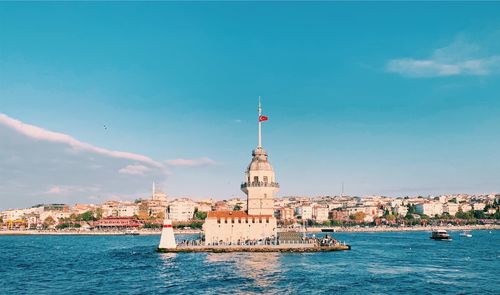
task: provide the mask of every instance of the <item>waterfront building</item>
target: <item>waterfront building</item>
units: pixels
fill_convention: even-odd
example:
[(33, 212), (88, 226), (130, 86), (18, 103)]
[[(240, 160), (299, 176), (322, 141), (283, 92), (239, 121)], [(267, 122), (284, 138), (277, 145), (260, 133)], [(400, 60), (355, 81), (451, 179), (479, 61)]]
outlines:
[(483, 211), (486, 205), (485, 203), (474, 203), (472, 204), (473, 210), (478, 210)]
[(313, 206), (309, 204), (305, 205), (303, 205), (297, 208), (297, 214), (301, 216), (302, 220), (308, 220), (313, 219)]
[(195, 208), (197, 204), (191, 200), (186, 198), (181, 199), (177, 199), (169, 203), (169, 216), (172, 221), (181, 222), (188, 221), (192, 219), (194, 214)]
[(72, 207), (71, 211), (75, 214), (77, 215), (82, 214), (89, 211), (94, 211), (97, 207), (93, 204), (76, 204)]
[(312, 219), (317, 222), (323, 222), (328, 220), (329, 214), (329, 210), (327, 206), (323, 205), (317, 205), (313, 207), (312, 214)]
[(430, 202), (416, 204), (416, 212), (420, 214), (424, 214), (430, 217), (434, 217), (436, 215), (442, 215), (443, 211), (443, 206), (440, 202), (436, 202), (432, 201)]
[(245, 211), (247, 210), (247, 206), (245, 201), (240, 199), (241, 198), (233, 198), (226, 201), (227, 206), (232, 210), (238, 211), (239, 210)]
[(195, 209), (196, 209), (201, 212), (207, 212), (212, 211), (212, 202), (206, 202), (200, 201), (196, 203), (196, 205)]
[(58, 210), (47, 210), (49, 211), (45, 211), (41, 212), (39, 216), (40, 216), (39, 220), (42, 222), (43, 222), (50, 218), (49, 217), (53, 219), (55, 221), (59, 223), (62, 219), (65, 219), (70, 218), (70, 217), (72, 213), (70, 212), (66, 212)]
[(162, 191), (157, 189), (156, 186), (155, 182), (153, 180), (152, 192), (152, 196), (151, 200), (157, 202), (159, 206), (161, 206), (166, 207), (167, 203), (167, 194)]
[(333, 210), (330, 212), (330, 217), (332, 220), (343, 221), (348, 221), (349, 219), (349, 213), (346, 209), (342, 209), (338, 208)]
[(443, 204), (443, 212), (445, 212), (449, 214), (451, 216), (455, 216), (455, 215), (459, 210), (459, 205), (455, 203), (450, 202)]
[(473, 209), (471, 205), (467, 203), (462, 203), (461, 205), (460, 203), (460, 208), (462, 212), (467, 212)]
[(400, 216), (406, 216), (408, 211), (408, 207), (403, 205), (396, 205), (394, 208), (394, 213)]
[(217, 211), (229, 211), (233, 209), (229, 207), (225, 201), (217, 201), (216, 203), (215, 201), (214, 210)]
[(247, 212), (241, 211), (217, 211), (209, 212), (206, 220), (203, 226), (205, 237), (205, 242), (212, 245), (215, 243), (237, 243), (249, 240), (258, 240), (276, 237), (277, 221), (274, 215), (274, 194), (278, 191), (279, 186), (275, 178), (275, 174), (271, 165), (268, 160), (268, 155), (262, 146), (262, 122), (267, 120), (267, 116), (262, 116), (260, 100), (259, 99), (258, 116), (258, 143), (257, 148), (252, 151), (252, 159), (246, 170), (244, 182), (240, 186), (241, 190), (247, 195)]
[(294, 218), (294, 213), (295, 213), (293, 208), (287, 207), (283, 207), (278, 210), (279, 214), (279, 216), (280, 220), (284, 221), (289, 220), (293, 220)]

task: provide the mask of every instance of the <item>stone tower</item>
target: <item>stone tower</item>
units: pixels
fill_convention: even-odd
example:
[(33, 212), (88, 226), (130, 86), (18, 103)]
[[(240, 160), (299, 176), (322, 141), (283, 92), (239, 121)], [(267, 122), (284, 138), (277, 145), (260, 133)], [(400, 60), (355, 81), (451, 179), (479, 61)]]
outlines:
[(268, 156), (266, 152), (262, 147), (261, 134), (262, 122), (268, 119), (266, 116), (262, 116), (262, 110), (259, 96), (258, 117), (258, 147), (252, 151), (252, 159), (246, 171), (246, 178), (241, 187), (242, 191), (247, 195), (247, 206), (249, 215), (274, 215), (273, 200), (274, 195), (279, 189), (279, 185), (275, 179), (275, 174), (271, 165), (268, 160)]

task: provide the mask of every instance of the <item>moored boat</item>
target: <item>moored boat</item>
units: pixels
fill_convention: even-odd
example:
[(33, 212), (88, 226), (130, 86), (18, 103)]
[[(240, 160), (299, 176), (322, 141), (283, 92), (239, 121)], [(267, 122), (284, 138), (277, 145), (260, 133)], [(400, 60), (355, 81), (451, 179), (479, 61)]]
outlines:
[(432, 233), (430, 238), (436, 240), (448, 240), (448, 241), (452, 240), (450, 236), (447, 232), (446, 230), (434, 230)]
[(131, 229), (127, 230), (123, 233), (126, 235), (138, 235), (140, 234), (138, 230), (129, 230)]

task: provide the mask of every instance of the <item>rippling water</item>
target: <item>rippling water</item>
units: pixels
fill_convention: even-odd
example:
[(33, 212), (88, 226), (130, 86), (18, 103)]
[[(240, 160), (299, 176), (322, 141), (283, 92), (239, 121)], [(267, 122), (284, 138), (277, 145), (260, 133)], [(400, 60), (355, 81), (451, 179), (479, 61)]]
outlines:
[(161, 254), (154, 251), (159, 241), (159, 236), (0, 236), (0, 294), (236, 294), (327, 294), (338, 293), (347, 294), (386, 293), (453, 294), (500, 294), (500, 231), (473, 231), (473, 238), (460, 238), (458, 232), (452, 232), (453, 242), (443, 242), (430, 240), (428, 232), (374, 233), (340, 233), (335, 236), (352, 244), (353, 251), (302, 254), (288, 253), (225, 253), (221, 254), (199, 253)]

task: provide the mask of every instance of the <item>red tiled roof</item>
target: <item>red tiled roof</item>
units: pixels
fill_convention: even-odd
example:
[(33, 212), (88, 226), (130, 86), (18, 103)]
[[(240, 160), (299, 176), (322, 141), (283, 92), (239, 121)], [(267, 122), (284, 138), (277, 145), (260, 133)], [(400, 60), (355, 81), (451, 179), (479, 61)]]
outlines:
[(242, 211), (212, 211), (208, 212), (207, 218), (238, 218), (257, 217), (272, 217), (272, 215), (248, 215), (246, 212)]

